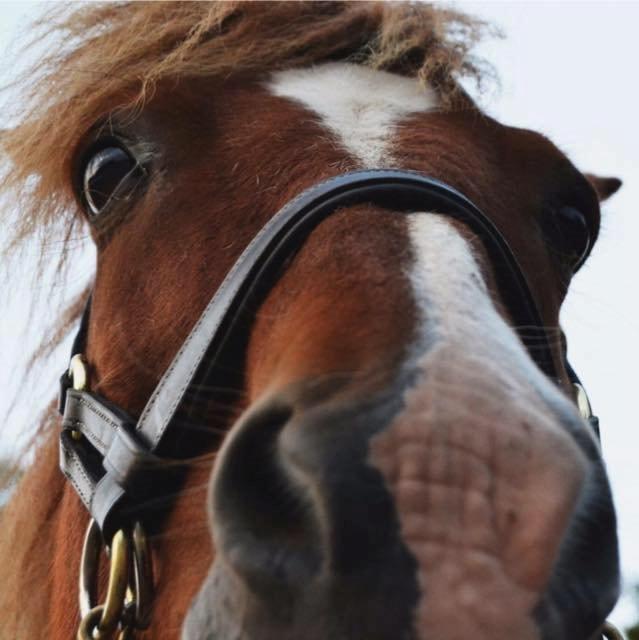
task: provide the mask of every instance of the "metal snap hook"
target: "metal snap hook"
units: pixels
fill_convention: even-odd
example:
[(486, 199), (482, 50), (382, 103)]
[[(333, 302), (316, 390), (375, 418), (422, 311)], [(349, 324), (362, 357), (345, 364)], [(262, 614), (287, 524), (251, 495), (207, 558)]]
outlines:
[(121, 528), (113, 537), (110, 548), (110, 562), (107, 592), (104, 604), (104, 610), (97, 629), (101, 632), (112, 633), (117, 627), (120, 621), (124, 607), (129, 579), (130, 554), (130, 541)]

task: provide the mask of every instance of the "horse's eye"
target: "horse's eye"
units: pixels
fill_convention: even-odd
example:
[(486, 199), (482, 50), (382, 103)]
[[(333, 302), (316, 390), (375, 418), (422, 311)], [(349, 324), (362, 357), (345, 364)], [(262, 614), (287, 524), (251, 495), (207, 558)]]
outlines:
[(87, 213), (93, 218), (99, 215), (102, 211), (112, 200), (125, 199), (131, 192), (142, 172), (142, 168), (126, 150), (118, 146), (106, 146), (89, 155), (83, 164), (82, 181), (82, 195), (87, 207)]
[(585, 215), (577, 209), (571, 206), (564, 206), (549, 213), (545, 216), (545, 232), (556, 254), (561, 260), (575, 270), (580, 266), (590, 247), (591, 241), (591, 231)]

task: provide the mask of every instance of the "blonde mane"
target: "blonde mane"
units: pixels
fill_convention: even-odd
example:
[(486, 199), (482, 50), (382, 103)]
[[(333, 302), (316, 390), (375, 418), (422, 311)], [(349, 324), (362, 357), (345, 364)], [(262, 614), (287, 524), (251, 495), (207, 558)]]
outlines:
[(473, 47), (486, 30), (486, 24), (449, 9), (418, 3), (354, 2), (140, 2), (85, 5), (78, 9), (56, 8), (38, 21), (34, 45), (46, 40), (57, 44), (17, 85), (23, 89), (16, 127), (2, 133), (0, 146), (7, 163), (0, 188), (20, 214), (9, 236), (10, 247), (35, 234), (49, 238), (55, 233), (64, 248), (78, 225), (70, 181), (72, 157), (77, 143), (91, 126), (116, 110), (126, 110), (133, 118), (161, 80), (178, 83), (190, 77), (225, 77), (242, 74), (251, 75), (338, 59), (404, 74), (434, 86), (446, 106), (453, 106), (462, 93), (459, 82), (463, 76), (478, 82), (491, 74), (488, 66), (470, 55)]

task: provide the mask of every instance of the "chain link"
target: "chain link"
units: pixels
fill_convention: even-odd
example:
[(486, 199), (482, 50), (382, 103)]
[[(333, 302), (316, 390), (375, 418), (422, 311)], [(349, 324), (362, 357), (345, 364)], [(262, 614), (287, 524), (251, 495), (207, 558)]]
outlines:
[(98, 586), (99, 559), (104, 545), (97, 525), (92, 519), (87, 530), (82, 556), (80, 578), (80, 609), (82, 618), (77, 634), (77, 640), (131, 640), (135, 630), (141, 630), (149, 627), (153, 586), (152, 568), (147, 539), (141, 524), (137, 522), (131, 531), (122, 528), (114, 536), (108, 549), (109, 571), (108, 584), (104, 603), (95, 604), (95, 596)]

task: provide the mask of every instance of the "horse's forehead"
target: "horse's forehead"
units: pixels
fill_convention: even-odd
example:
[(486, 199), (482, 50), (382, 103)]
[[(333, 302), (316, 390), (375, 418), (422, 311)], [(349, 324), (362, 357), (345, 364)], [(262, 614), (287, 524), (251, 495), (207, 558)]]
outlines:
[(414, 79), (349, 63), (329, 63), (324, 65), (303, 69), (286, 70), (274, 73), (267, 85), (272, 94), (296, 101), (318, 115), (323, 125), (334, 134), (341, 145), (365, 168), (394, 165), (398, 164), (393, 155), (393, 132), (402, 121), (412, 114), (431, 111), (439, 107), (439, 100), (433, 89), (422, 86)]
[[(410, 168), (437, 174), (464, 191), (466, 187), (464, 182), (456, 181), (458, 168), (462, 168), (465, 175), (485, 175), (487, 171), (486, 158), (490, 155), (493, 169), (500, 174), (507, 174), (521, 183), (528, 180), (534, 190), (539, 190), (552, 167), (567, 164), (567, 159), (549, 140), (536, 132), (505, 126), (483, 115), (479, 120), (475, 109), (458, 113), (447, 111), (435, 89), (412, 78), (347, 62), (333, 62), (309, 67), (273, 72), (264, 87), (273, 96), (283, 98), (313, 114), (314, 118), (360, 168), (406, 167), (406, 158), (411, 157)], [(525, 163), (512, 162), (513, 158), (534, 158), (539, 170), (538, 180), (525, 169)], [(458, 155), (452, 164), (440, 153), (443, 143)], [(426, 128), (424, 116), (433, 114), (437, 118), (427, 118), (430, 125)]]

